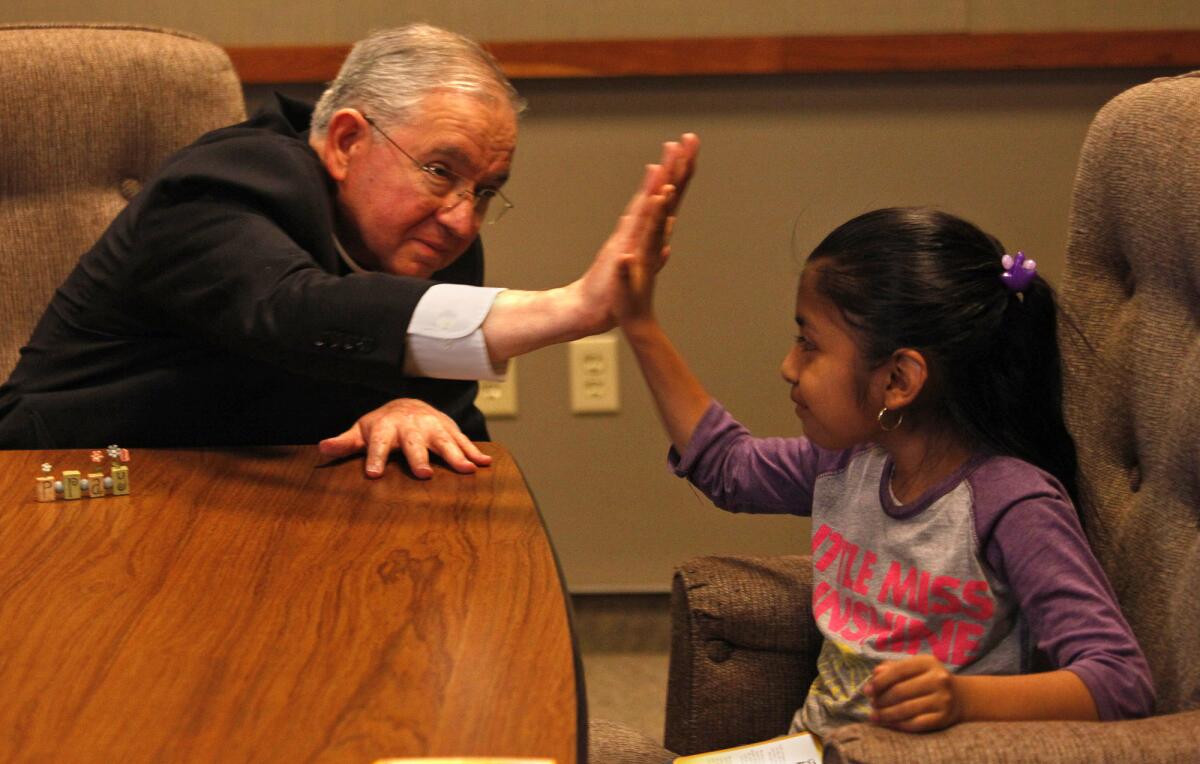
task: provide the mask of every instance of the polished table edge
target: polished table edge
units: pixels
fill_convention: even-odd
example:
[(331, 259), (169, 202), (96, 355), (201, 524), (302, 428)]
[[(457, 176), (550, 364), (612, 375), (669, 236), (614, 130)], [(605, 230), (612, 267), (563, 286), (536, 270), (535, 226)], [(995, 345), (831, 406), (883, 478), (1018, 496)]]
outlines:
[(502, 450), (514, 464), (529, 494), (554, 561), (566, 612), (570, 637), (575, 674), (576, 700), (576, 764), (588, 764), (588, 722), (586, 682), (573, 605), (559, 556), (537, 498), (518, 461), (506, 447), (496, 442), (476, 443), (486, 452), (490, 453), (496, 448)]

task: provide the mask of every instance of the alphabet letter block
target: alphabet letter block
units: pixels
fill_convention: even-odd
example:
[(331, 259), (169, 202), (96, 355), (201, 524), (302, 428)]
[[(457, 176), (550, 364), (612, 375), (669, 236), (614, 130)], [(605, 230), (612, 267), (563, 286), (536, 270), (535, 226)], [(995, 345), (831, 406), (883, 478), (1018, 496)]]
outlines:
[(79, 499), (81, 496), (81, 473), (76, 470), (65, 470), (62, 474), (63, 492), (64, 498), (70, 500)]
[(128, 467), (122, 466), (115, 466), (111, 468), (110, 474), (113, 482), (112, 491), (113, 495), (125, 495), (130, 493), (130, 489)]
[(52, 502), (56, 500), (56, 495), (54, 487), (55, 480), (52, 476), (36, 477), (37, 485), (37, 501), (42, 502)]
[(103, 482), (104, 478), (103, 473), (95, 472), (88, 474), (89, 489), (88, 493), (89, 497), (102, 497), (105, 495)]

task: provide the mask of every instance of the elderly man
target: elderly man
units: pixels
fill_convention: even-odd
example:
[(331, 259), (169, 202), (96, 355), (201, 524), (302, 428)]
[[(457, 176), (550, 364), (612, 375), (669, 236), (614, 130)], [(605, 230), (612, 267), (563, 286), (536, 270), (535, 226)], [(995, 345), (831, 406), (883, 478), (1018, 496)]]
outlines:
[(667, 184), (683, 189), (695, 158), (695, 136), (665, 145), (662, 165), (653, 166), (614, 233), (583, 276), (563, 288), (539, 292), (484, 289), (480, 226), (511, 207), (501, 190), (513, 160), (521, 101), (492, 58), (467, 38), (422, 24), (375, 34), (356, 45), (315, 109), (281, 97), (249, 121), (208, 134), (170, 159), (80, 262), (57, 292), (0, 394), (0, 448), (220, 445), (321, 442), (321, 451), (333, 458), (367, 450), (366, 473), (378, 477), (391, 450), (401, 447), (415, 476), (428, 477), (430, 450), (461, 472), (489, 461), (470, 441), (487, 439), (485, 422), (473, 403), (478, 379), (502, 375), (507, 359), (526, 351), (608, 329), (617, 255), (654, 238), (646, 232), (664, 224), (678, 198)]

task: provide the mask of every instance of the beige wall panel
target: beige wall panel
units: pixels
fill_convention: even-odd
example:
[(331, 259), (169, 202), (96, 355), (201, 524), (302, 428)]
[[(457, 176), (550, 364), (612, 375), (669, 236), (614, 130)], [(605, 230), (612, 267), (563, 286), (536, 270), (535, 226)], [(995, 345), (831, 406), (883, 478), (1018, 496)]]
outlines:
[(969, 3), (968, 28), (972, 31), (1005, 32), (1054, 31), (1197, 28), (1200, 24), (1200, 4), (1192, 0), (1055, 0), (1049, 3), (1042, 0), (975, 0)]
[(574, 0), (360, 0), (297, 3), (278, 0), (213, 0), (203, 3), (144, 0), (8, 0), (0, 6), (0, 22), (31, 21), (114, 21), (168, 26), (197, 33), (225, 45), (341, 43), (356, 40), (372, 29), (420, 19), (489, 40), (679, 37), (980, 31), (1009, 31), (1179, 28), (1200, 26), (1200, 11), (1195, 0), (1160, 0), (1156, 2), (1080, 0), (1047, 3), (1034, 0), (811, 0), (802, 3), (796, 0), (605, 0), (585, 3)]

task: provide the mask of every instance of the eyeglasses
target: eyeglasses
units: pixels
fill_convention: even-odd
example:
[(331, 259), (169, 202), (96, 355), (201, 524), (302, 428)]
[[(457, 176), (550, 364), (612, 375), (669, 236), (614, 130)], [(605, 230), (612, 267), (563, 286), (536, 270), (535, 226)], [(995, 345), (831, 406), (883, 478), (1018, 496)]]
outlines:
[(477, 189), (472, 181), (435, 162), (423, 163), (414, 158), (381, 129), (371, 117), (363, 114), (363, 118), (386, 140), (410, 161), (420, 172), (423, 184), (429, 194), (444, 201), (443, 209), (453, 209), (464, 200), (470, 198), (476, 216), (488, 224), (495, 224), (515, 205), (498, 189), (490, 188)]

